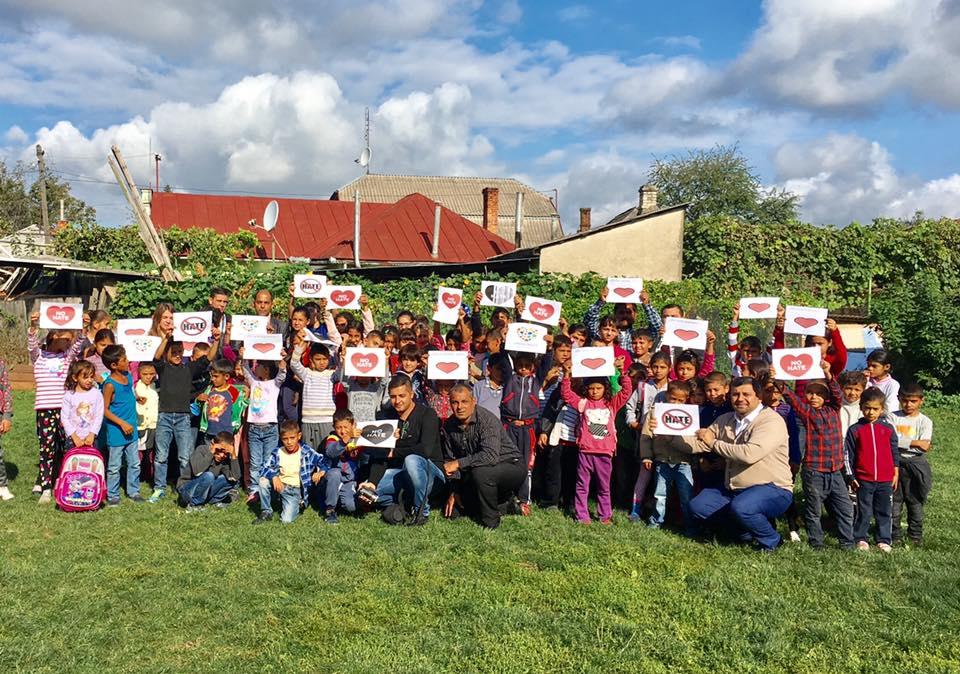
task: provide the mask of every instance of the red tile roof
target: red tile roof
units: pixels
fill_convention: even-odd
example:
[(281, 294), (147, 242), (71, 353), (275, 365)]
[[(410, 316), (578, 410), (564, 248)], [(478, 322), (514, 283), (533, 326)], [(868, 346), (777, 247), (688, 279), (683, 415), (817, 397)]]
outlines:
[[(267, 197), (187, 194), (168, 192), (154, 192), (150, 216), (159, 229), (205, 227), (225, 234), (242, 230), (255, 232), (261, 244), (260, 257), (269, 258), (274, 236), (278, 244), (276, 254), (282, 256), (281, 248), (288, 256), (324, 260), (332, 257), (345, 260), (353, 259), (354, 206), (352, 201), (293, 199), (278, 199), (279, 215), (277, 226), (271, 233), (249, 227), (247, 223), (254, 218), (260, 225), (264, 209), (271, 199)], [(515, 249), (512, 244), (448, 209), (441, 207), (441, 228), (438, 258), (431, 257), (435, 202), (420, 194), (412, 194), (393, 204), (361, 203), (361, 260), (373, 262), (435, 262), (439, 263), (478, 262)]]

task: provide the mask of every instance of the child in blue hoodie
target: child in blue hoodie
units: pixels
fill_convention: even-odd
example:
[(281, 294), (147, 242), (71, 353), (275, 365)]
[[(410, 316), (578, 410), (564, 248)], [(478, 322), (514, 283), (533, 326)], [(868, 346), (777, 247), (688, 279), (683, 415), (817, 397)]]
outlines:
[(348, 513), (356, 513), (356, 477), (361, 451), (356, 445), (360, 432), (356, 425), (354, 416), (350, 410), (343, 409), (336, 411), (333, 418), (334, 430), (325, 440), (323, 455), (329, 466), (324, 477), (323, 485), (325, 493), (325, 521), (329, 524), (338, 524), (336, 511), (338, 504)]
[(540, 396), (542, 385), (536, 374), (535, 359), (530, 353), (518, 353), (513, 358), (513, 370), (509, 366), (509, 361), (504, 359), (503, 371), (504, 375), (500, 408), (501, 421), (519, 449), (528, 468), (527, 478), (522, 485), (518, 494), (523, 514), (528, 516), (530, 512), (531, 471), (534, 464), (537, 442), (537, 424), (541, 410)]

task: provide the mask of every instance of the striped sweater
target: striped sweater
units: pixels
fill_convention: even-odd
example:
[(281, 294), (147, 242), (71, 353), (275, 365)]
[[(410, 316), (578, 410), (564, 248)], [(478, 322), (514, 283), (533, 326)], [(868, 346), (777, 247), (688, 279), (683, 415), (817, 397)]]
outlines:
[(315, 371), (304, 366), (300, 359), (302, 349), (298, 348), (294, 352), (290, 362), (290, 366), (295, 375), (303, 381), (303, 387), (301, 398), (301, 423), (328, 423), (332, 422), (336, 406), (334, 394), (335, 374), (334, 370)]
[(70, 367), (79, 354), (82, 340), (82, 334), (65, 353), (51, 353), (40, 348), (39, 337), (36, 331), (28, 331), (28, 349), (31, 361), (34, 367), (34, 376), (36, 389), (35, 410), (61, 409), (65, 390), (65, 383)]

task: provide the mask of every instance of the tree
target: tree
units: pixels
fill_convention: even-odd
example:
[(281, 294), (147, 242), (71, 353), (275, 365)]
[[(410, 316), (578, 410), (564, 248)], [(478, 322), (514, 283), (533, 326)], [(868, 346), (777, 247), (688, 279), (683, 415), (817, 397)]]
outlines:
[[(96, 223), (96, 210), (71, 194), (71, 187), (68, 182), (62, 181), (48, 172), (45, 179), (49, 222), (52, 229), (60, 218), (60, 201), (64, 200), (64, 217), (67, 222), (76, 225), (92, 225)], [(29, 193), (31, 204), (31, 223), (41, 223), (40, 183), (37, 179), (30, 188)]]
[(731, 216), (750, 223), (783, 224), (797, 219), (798, 197), (785, 190), (769, 189), (765, 188), (737, 146), (718, 146), (711, 149), (692, 151), (685, 156), (673, 156), (667, 159), (655, 159), (649, 174), (650, 181), (658, 187), (661, 203), (665, 206), (689, 203), (688, 216), (692, 221), (705, 216)]
[(31, 216), (31, 203), (26, 189), (25, 170), (22, 164), (18, 162), (12, 169), (8, 169), (5, 163), (0, 160), (0, 236), (5, 236), (32, 223)]

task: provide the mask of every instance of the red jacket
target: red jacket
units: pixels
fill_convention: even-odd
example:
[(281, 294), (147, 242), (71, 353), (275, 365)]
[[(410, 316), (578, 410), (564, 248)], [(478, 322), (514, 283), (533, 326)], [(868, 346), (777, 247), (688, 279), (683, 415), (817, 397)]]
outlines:
[(844, 442), (845, 474), (848, 480), (852, 479), (868, 482), (892, 482), (895, 468), (899, 466), (898, 445), (898, 437), (894, 427), (882, 419), (871, 424), (862, 418), (849, 428)]

